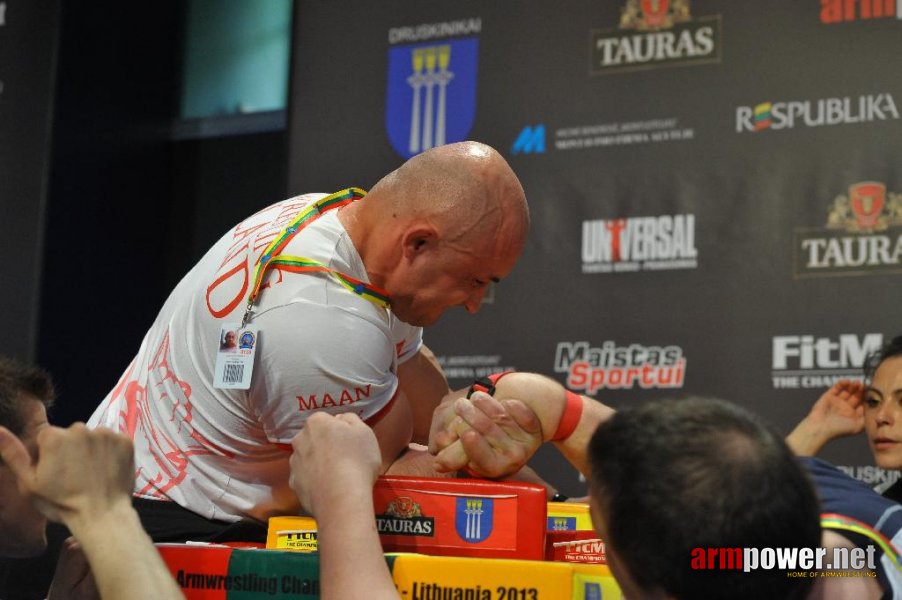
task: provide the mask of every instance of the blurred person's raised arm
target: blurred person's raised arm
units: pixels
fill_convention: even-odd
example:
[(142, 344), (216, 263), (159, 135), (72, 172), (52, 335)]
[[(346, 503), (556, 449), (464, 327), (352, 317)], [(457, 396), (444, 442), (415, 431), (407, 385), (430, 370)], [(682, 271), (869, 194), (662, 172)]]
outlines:
[(81, 423), (66, 429), (47, 427), (38, 434), (38, 462), (32, 465), (31, 458), (19, 439), (5, 428), (0, 427), (0, 456), (16, 475), (21, 490), (32, 497), (36, 507), (48, 518), (66, 525), (78, 541), (90, 565), (94, 580), (102, 598), (127, 598), (137, 600), (169, 600), (182, 599), (183, 595), (142, 526), (131, 504), (131, 495), (134, 479), (133, 452), (131, 442), (124, 436), (106, 429), (89, 430)]

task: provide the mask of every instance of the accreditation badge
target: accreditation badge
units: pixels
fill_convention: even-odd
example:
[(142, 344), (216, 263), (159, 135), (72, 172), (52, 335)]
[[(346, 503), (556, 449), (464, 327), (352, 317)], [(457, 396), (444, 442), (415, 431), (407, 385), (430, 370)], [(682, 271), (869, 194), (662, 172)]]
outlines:
[(214, 387), (218, 389), (238, 389), (247, 390), (250, 386), (259, 332), (257, 327), (249, 325), (242, 327), (240, 322), (224, 324), (219, 335), (214, 373)]

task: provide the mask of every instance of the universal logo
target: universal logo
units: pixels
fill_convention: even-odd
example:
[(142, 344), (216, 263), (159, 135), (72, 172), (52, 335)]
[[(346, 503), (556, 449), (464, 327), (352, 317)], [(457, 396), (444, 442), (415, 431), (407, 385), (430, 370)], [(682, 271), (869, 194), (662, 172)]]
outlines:
[(826, 227), (822, 229), (797, 229), (794, 233), (794, 276), (799, 277), (857, 275), (864, 275), (902, 272), (902, 193), (888, 192), (884, 183), (864, 181), (850, 185), (847, 194), (839, 194), (829, 206)]
[(590, 75), (602, 75), (662, 67), (685, 66), (720, 62), (721, 32), (721, 15), (701, 17), (694, 19), (690, 16), (689, 0), (628, 0), (622, 10), (618, 29), (593, 29), (590, 33)]

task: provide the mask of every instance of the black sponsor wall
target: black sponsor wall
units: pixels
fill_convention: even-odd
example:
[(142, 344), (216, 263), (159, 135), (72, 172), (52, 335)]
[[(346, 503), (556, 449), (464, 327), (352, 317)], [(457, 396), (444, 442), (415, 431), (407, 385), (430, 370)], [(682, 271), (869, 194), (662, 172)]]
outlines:
[(0, 0), (0, 224), (4, 233), (0, 238), (0, 312), (4, 328), (2, 353), (26, 360), (33, 359), (36, 345), (37, 308), (45, 203), (46, 174), (51, 120), (51, 103), (58, 17), (57, 3), (52, 0)]
[[(289, 192), (331, 191), (352, 185), (368, 186), (413, 153), (443, 140), (478, 139), (499, 148), (520, 176), (530, 201), (534, 226), (523, 259), (509, 280), (496, 288), (477, 317), (451, 312), (426, 335), (455, 385), (467, 385), (473, 376), (510, 367), (544, 373), (620, 408), (660, 396), (715, 395), (746, 405), (787, 432), (833, 379), (857, 375), (861, 355), (901, 329), (897, 310), (902, 269), (902, 120), (902, 86), (898, 79), (902, 25), (895, 2), (666, 2), (602, 1), (571, 0), (550, 4), (388, 1), (380, 3), (303, 1), (297, 3), (290, 137)], [(860, 439), (835, 443), (823, 455), (840, 465), (873, 464), (864, 442)], [(555, 467), (562, 460), (549, 450), (536, 460), (541, 471), (569, 493), (581, 491), (575, 471)], [(886, 474), (854, 468), (852, 472), (873, 482)]]

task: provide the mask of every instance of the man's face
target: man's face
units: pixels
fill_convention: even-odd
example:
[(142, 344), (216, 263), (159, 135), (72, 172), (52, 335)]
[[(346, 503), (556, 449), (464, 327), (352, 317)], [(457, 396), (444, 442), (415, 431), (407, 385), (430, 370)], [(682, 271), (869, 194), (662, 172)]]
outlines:
[[(9, 557), (17, 557), (34, 556), (40, 554), (45, 550), (47, 542), (45, 533), (46, 519), (32, 505), (31, 501), (20, 493), (15, 476), (6, 465), (0, 465), (0, 556)], [(48, 426), (46, 410), (43, 404), (34, 398), (26, 397), (22, 404), (22, 409), (25, 420), (25, 426), (20, 438), (32, 457), (33, 462), (37, 459), (37, 435), (41, 428)]]
[(471, 315), (477, 312), (490, 284), (507, 276), (513, 268), (522, 250), (522, 239), (505, 244), (501, 235), (494, 240), (487, 240), (468, 245), (460, 244), (440, 244), (423, 250), (416, 255), (407, 267), (402, 286), (392, 291), (392, 310), (402, 321), (417, 326), (426, 326), (435, 323), (447, 309), (462, 305)]

